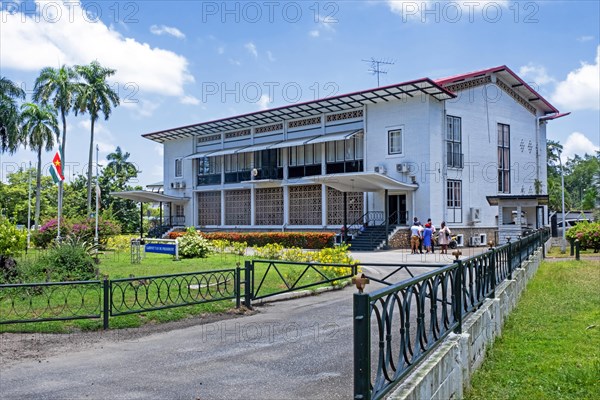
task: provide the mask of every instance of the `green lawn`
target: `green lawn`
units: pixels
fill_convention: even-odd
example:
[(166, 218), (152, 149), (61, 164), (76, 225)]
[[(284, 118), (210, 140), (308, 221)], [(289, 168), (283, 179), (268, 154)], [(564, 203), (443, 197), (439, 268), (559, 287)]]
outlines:
[[(561, 253), (560, 246), (556, 246), (551, 248), (548, 252), (548, 257), (557, 258), (567, 258), (574, 259), (576, 255), (570, 256), (570, 245), (567, 241), (566, 249), (565, 253)], [(591, 255), (595, 255), (600, 256), (600, 253), (594, 253), (594, 249), (588, 249), (584, 250), (580, 250), (580, 256)]]
[[(137, 278), (153, 276), (235, 268), (238, 264), (242, 269), (246, 260), (252, 260), (252, 257), (229, 254), (213, 254), (206, 258), (175, 261), (168, 255), (147, 253), (139, 264), (132, 264), (129, 252), (107, 252), (100, 257), (99, 272), (101, 276), (106, 275), (111, 279), (128, 278), (132, 275)], [(0, 297), (0, 313), (7, 319), (15, 319), (14, 312), (21, 312), (21, 315), (57, 316), (64, 309), (79, 308), (84, 298), (85, 307), (80, 308), (88, 314), (98, 314), (102, 308), (100, 292), (98, 285), (94, 290), (86, 291), (83, 296), (76, 291), (65, 292), (64, 287), (58, 287), (38, 289), (5, 289)], [(137, 327), (147, 323), (167, 322), (201, 314), (225, 312), (236, 306), (232, 299), (207, 303), (112, 317), (110, 319), (110, 328), (126, 328)], [(286, 284), (281, 277), (290, 285), (300, 278), (296, 286), (300, 286), (323, 280), (322, 276), (312, 269), (301, 276), (304, 266), (282, 265), (278, 264), (279, 273), (272, 268), (264, 280), (259, 294), (263, 295), (287, 289)], [(198, 281), (189, 276), (185, 282), (180, 278), (171, 278), (152, 280), (140, 280), (140, 282), (157, 282), (140, 288), (138, 293), (133, 285), (139, 286), (138, 282), (123, 284), (126, 292), (116, 291), (117, 295), (124, 295), (128, 303), (134, 303), (137, 293), (149, 294), (150, 302), (157, 302), (157, 292), (162, 291), (164, 299), (165, 288), (169, 287), (184, 290), (186, 297), (190, 297), (189, 285), (209, 285), (214, 287), (214, 281)], [(68, 332), (75, 329), (94, 330), (102, 328), (102, 321), (97, 319), (90, 320), (56, 321), (0, 325), (0, 332)], [(255, 267), (255, 284), (257, 288), (265, 273), (269, 264), (261, 263)], [(319, 270), (332, 280), (336, 274), (331, 269)], [(33, 252), (25, 257), (31, 261), (40, 255)], [(229, 279), (226, 284), (233, 286), (233, 279)], [(198, 295), (197, 289), (191, 296)]]
[(597, 261), (578, 261), (544, 262), (524, 293), (517, 307), (507, 320), (501, 336), (489, 351), (482, 367), (473, 375), (472, 388), (465, 395), (465, 400), (552, 399), (600, 399), (600, 267)]

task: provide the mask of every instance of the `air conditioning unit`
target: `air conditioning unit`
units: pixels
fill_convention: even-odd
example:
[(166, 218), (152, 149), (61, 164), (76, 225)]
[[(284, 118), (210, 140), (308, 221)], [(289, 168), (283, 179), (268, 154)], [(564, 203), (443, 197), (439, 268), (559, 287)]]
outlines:
[(480, 246), (481, 244), (481, 240), (480, 236), (474, 236), (470, 237), (470, 246), (476, 247), (474, 246)]
[(481, 220), (481, 209), (472, 207), (470, 210), (470, 212), (471, 220), (474, 222), (480, 222)]
[(176, 182), (175, 184), (175, 188), (177, 189), (181, 188), (181, 182)]
[(456, 236), (457, 246), (459, 247), (463, 247), (464, 245), (464, 235), (462, 234), (457, 234)]
[(253, 177), (257, 177), (259, 173), (259, 172), (257, 168), (253, 168), (251, 173)]
[(187, 182), (183, 181), (180, 183), (180, 187), (183, 189), (187, 188), (186, 187), (186, 183)]
[(396, 164), (397, 172), (404, 173), (408, 173), (410, 170), (409, 165), (406, 163)]
[(171, 188), (175, 188), (175, 182), (171, 182), (170, 185)]
[(381, 165), (378, 165), (374, 167), (374, 172), (382, 174), (384, 174), (386, 173), (386, 169), (385, 166)]

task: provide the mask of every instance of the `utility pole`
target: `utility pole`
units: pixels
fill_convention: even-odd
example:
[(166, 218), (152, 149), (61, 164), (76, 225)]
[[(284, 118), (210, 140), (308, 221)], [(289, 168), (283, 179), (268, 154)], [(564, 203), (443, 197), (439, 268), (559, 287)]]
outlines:
[(562, 214), (562, 233), (561, 252), (563, 255), (566, 251), (566, 230), (565, 211), (564, 188), (564, 171), (562, 163), (561, 153), (559, 149), (559, 159), (561, 171), (561, 192)]
[(98, 157), (99, 147), (100, 146), (96, 145), (96, 198), (95, 219), (95, 232), (94, 243), (96, 247), (96, 252), (98, 251), (97, 247), (99, 242), (98, 231), (98, 224), (99, 202), (99, 192), (98, 171)]
[(365, 62), (370, 63), (371, 67), (368, 71), (377, 76), (377, 85), (379, 88), (380, 84), (380, 74), (387, 74), (387, 71), (380, 68), (381, 65), (394, 65), (395, 63), (394, 61), (378, 60), (372, 57), (369, 61), (364, 59), (361, 61)]

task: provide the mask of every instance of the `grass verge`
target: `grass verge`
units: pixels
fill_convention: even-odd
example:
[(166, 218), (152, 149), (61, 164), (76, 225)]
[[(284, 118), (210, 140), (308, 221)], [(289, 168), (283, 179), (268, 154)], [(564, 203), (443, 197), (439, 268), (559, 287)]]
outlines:
[(544, 262), (534, 278), (529, 284), (517, 307), (507, 320), (502, 333), (488, 352), (484, 365), (473, 375), (472, 388), (465, 394), (465, 400), (560, 399), (599, 399), (600, 394), (600, 267), (597, 261), (584, 261)]

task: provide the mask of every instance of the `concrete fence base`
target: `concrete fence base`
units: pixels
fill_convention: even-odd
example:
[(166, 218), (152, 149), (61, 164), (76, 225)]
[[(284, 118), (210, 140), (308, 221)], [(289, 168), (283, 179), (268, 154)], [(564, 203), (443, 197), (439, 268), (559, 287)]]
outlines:
[(487, 349), (502, 332), (502, 327), (507, 317), (515, 307), (527, 283), (536, 272), (543, 258), (542, 250), (540, 249), (526, 261), (522, 262), (522, 267), (513, 271), (513, 279), (502, 282), (496, 289), (496, 297), (485, 301), (483, 305), (473, 314), (463, 321), (463, 331), (461, 335), (452, 334), (398, 386), (388, 399), (401, 400), (430, 400), (461, 399), (463, 395), (463, 389), (470, 386), (471, 377), (475, 370), (479, 368), (483, 362)]

